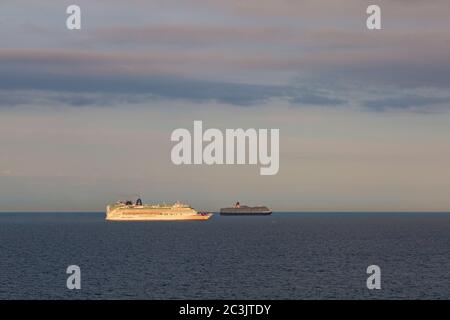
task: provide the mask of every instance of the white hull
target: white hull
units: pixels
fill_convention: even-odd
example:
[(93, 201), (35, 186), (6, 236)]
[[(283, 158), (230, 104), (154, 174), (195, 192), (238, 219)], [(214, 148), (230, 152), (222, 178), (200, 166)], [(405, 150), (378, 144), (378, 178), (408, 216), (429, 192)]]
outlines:
[(211, 218), (212, 214), (203, 215), (198, 214), (198, 215), (182, 215), (176, 216), (178, 215), (171, 216), (159, 215), (137, 216), (139, 215), (133, 216), (107, 216), (105, 220), (112, 221), (177, 221), (200, 220), (207, 220)]

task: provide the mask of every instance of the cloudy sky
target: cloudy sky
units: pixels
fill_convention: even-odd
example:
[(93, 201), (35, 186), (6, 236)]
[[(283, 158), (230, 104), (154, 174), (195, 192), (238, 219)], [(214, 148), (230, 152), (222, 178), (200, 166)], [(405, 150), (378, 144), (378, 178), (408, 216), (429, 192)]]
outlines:
[[(376, 1), (382, 8), (382, 30), (369, 31), (366, 27), (366, 7), (374, 1), (354, 0), (339, 1), (311, 0), (209, 0), (49, 1), (3, 0), (0, 5), (0, 202), (2, 211), (47, 210), (102, 210), (106, 203), (139, 193), (146, 202), (182, 200), (201, 210), (216, 210), (237, 200), (250, 204), (265, 204), (277, 210), (449, 211), (450, 206), (450, 2), (446, 0), (423, 1), (409, 0)], [(259, 166), (174, 166), (170, 160), (171, 132), (178, 127), (192, 129), (193, 120), (202, 120), (205, 128), (280, 128), (280, 172), (274, 176), (259, 176)], [(66, 30), (66, 7), (74, 2), (82, 8), (82, 31)]]

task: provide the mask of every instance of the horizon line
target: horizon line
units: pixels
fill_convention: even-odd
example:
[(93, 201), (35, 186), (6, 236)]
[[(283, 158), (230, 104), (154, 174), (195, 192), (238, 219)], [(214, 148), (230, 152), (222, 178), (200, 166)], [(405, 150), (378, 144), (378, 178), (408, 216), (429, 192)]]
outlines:
[[(450, 214), (450, 210), (412, 210), (272, 210), (273, 213), (445, 213)], [(106, 213), (106, 211), (96, 210), (0, 210), (0, 214), (7, 213)], [(205, 210), (212, 213), (221, 213), (218, 211)]]

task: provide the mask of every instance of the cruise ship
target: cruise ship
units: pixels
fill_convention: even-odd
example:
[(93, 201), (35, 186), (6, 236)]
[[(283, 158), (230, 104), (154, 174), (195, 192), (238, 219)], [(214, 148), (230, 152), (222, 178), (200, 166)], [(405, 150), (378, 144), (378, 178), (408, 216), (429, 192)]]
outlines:
[(106, 220), (117, 221), (166, 221), (189, 220), (208, 220), (212, 215), (211, 213), (203, 212), (198, 212), (190, 206), (178, 202), (172, 205), (160, 204), (143, 204), (140, 198), (134, 203), (130, 201), (122, 202), (120, 201), (114, 204), (106, 206)]
[(268, 207), (264, 206), (260, 206), (250, 207), (245, 205), (241, 205), (238, 201), (233, 207), (221, 208), (220, 210), (220, 214), (223, 215), (269, 215), (273, 212)]

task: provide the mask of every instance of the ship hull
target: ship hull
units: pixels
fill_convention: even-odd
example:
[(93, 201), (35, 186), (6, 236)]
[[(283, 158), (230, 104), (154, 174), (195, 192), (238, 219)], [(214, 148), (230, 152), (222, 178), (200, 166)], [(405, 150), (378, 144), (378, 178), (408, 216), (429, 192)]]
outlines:
[(255, 216), (268, 215), (272, 214), (272, 210), (265, 206), (258, 206), (254, 207), (244, 206), (234, 206), (236, 207), (232, 207), (222, 208), (220, 209), (220, 213), (221, 215), (234, 216), (242, 216), (240, 215)]
[(121, 206), (117, 207), (113, 206), (108, 206), (106, 212), (106, 220), (111, 221), (190, 221), (201, 221), (208, 220), (213, 215), (210, 213), (199, 213), (195, 210), (191, 208), (170, 207), (158, 208), (160, 207), (130, 206)]
[(106, 221), (191, 221), (193, 220), (198, 221), (202, 221), (207, 220), (211, 218), (212, 214), (205, 215), (179, 216), (167, 216), (159, 215), (151, 214), (153, 215), (127, 216), (118, 216), (106, 217)]
[(270, 215), (273, 213), (270, 211), (266, 212), (220, 212), (220, 215), (229, 216), (263, 216)]

